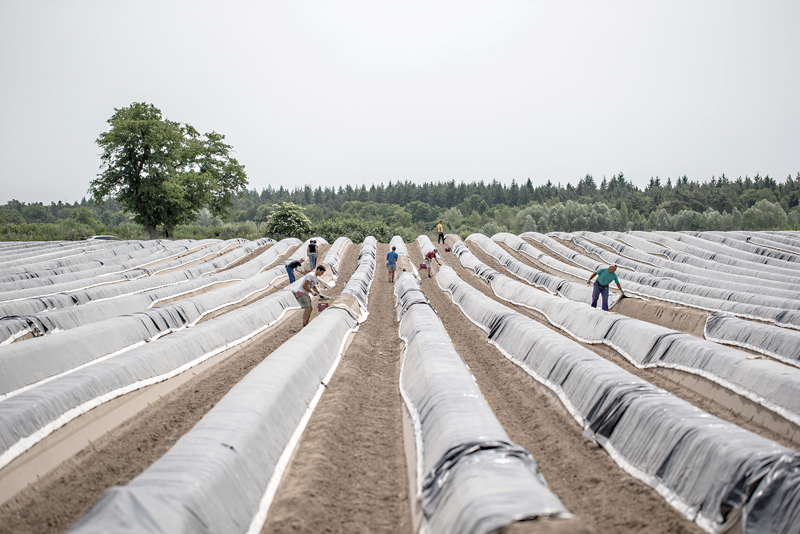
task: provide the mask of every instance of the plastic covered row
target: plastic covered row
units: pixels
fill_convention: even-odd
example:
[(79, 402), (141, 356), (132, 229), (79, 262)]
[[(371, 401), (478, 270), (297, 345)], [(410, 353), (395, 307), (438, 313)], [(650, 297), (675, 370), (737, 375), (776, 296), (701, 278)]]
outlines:
[[(623, 290), (630, 294), (683, 305), (709, 311), (724, 311), (740, 317), (772, 322), (778, 326), (800, 329), (800, 312), (795, 310), (788, 310), (730, 301), (677, 291), (666, 290), (634, 282), (637, 274), (630, 271), (617, 270), (618, 276), (626, 280)], [(547, 236), (532, 232), (527, 232), (522, 236), (534, 239), (563, 257), (591, 270), (595, 270), (605, 265), (571, 249)]]
[(256, 249), (258, 242), (239, 248), (213, 262), (208, 262), (156, 276), (144, 277), (122, 283), (106, 284), (88, 288), (68, 290), (47, 295), (22, 298), (12, 301), (0, 302), (0, 317), (35, 314), (43, 311), (85, 304), (97, 300), (114, 298), (177, 284), (190, 280), (198, 279), (207, 275), (222, 280), (242, 279), (256, 274), (275, 261), (277, 257), (286, 253), (288, 249), (298, 246), (302, 242), (294, 238), (283, 240), (253, 260), (215, 275), (219, 271)]
[(798, 290), (800, 286), (800, 278), (793, 276), (788, 276), (764, 271), (758, 264), (737, 265), (735, 261), (727, 262), (713, 261), (725, 256), (711, 253), (695, 247), (689, 247), (676, 241), (674, 243), (681, 247), (685, 247), (688, 251), (672, 249), (668, 245), (669, 239), (659, 235), (642, 232), (630, 232), (624, 233), (608, 231), (603, 234), (649, 254), (660, 255), (677, 264), (669, 264), (670, 268), (687, 272), (697, 272), (692, 269), (686, 269), (683, 265), (724, 274), (726, 276), (736, 276), (736, 281), (742, 281), (750, 278), (754, 284), (776, 287), (787, 287), (791, 290)]
[(720, 276), (720, 272), (673, 261), (647, 253), (608, 236), (591, 232), (576, 232), (574, 239), (578, 238), (610, 248), (620, 256), (619, 265), (659, 277), (671, 278), (685, 282), (710, 287), (721, 288), (748, 293), (755, 293), (782, 298), (800, 298), (800, 286), (787, 283), (769, 280), (763, 280), (753, 275), (746, 276), (730, 273)]
[(399, 303), (400, 337), (405, 343), (400, 379), (400, 390), (414, 424), (416, 446), (418, 496), (422, 504), (423, 524), (420, 530), (433, 533), (490, 533), (518, 520), (553, 516), (562, 517), (567, 514), (566, 508), (548, 488), (535, 460), (524, 448), (512, 442), (488, 405), (468, 368), (452, 344), (439, 318), (420, 289), (417, 279), (410, 273), (402, 273), (395, 284), (395, 293)]
[[(8, 301), (50, 295), (60, 292), (83, 289), (120, 282), (157, 274), (172, 269), (189, 265), (196, 261), (205, 261), (207, 265), (205, 272), (213, 272), (212, 267), (221, 268), (244, 255), (249, 254), (252, 250), (265, 246), (271, 242), (258, 240), (249, 244), (226, 253), (225, 250), (234, 243), (238, 244), (243, 240), (235, 239), (228, 242), (220, 243), (183, 257), (148, 268), (140, 268), (98, 277), (91, 276), (87, 278), (85, 274), (77, 279), (39, 287), (6, 291), (0, 293), (0, 301)], [(208, 258), (217, 258), (212, 261)]]
[(420, 277), (415, 263), (410, 258), (408, 254), (406, 245), (401, 236), (395, 234), (390, 241), (389, 246), (390, 251), (393, 247), (397, 248), (395, 252), (399, 255), (397, 262), (398, 267), (397, 268), (400, 272), (407, 271), (413, 272), (415, 276)]
[(762, 232), (728, 231), (726, 232), (712, 231), (710, 233), (727, 237), (728, 238), (746, 242), (778, 251), (791, 253), (796, 255), (800, 254), (800, 243), (796, 243), (789, 239), (773, 236)]
[(0, 404), (0, 469), (33, 445), (74, 418), (101, 404), (126, 393), (172, 377), (204, 361), (215, 354), (242, 343), (277, 322), (288, 310), (300, 308), (293, 293), (299, 286), (300, 280), (291, 285), (253, 303), (191, 328), (181, 330), (155, 343), (149, 343), (69, 372), (4, 399)]
[[(477, 260), (465, 244), (458, 242), (456, 254), (465, 266), (469, 265), (479, 277), (489, 282), (495, 294), (503, 299), (535, 310), (545, 315), (551, 323), (581, 341), (589, 343), (603, 343), (613, 348), (638, 368), (660, 367), (678, 370), (700, 376), (747, 398), (797, 425), (800, 425), (800, 369), (788, 368), (779, 362), (763, 359), (753, 359), (747, 353), (690, 335), (634, 318), (613, 314), (572, 302), (568, 303), (505, 276)], [(800, 338), (800, 334), (795, 333), (795, 338)]]
[[(329, 308), (293, 337), (273, 352), (241, 381), (159, 460), (125, 486), (108, 489), (98, 501), (68, 532), (73, 533), (113, 532), (160, 533), (260, 532), (283, 473), (306, 425), (343, 352), (346, 340), (359, 327), (357, 322), (345, 309)], [(375, 270), (374, 258), (364, 255), (356, 270)]]
[(30, 265), (51, 262), (50, 268), (58, 267), (72, 263), (76, 258), (78, 263), (89, 260), (93, 255), (106, 258), (114, 256), (116, 250), (127, 251), (150, 247), (160, 241), (136, 241), (97, 241), (80, 243), (78, 248), (67, 247), (54, 251), (48, 251), (43, 254), (36, 252), (5, 256), (0, 263), (0, 269), (7, 274), (13, 274), (13, 269), (20, 267), (22, 272)]
[[(519, 278), (524, 280), (553, 294), (561, 296), (569, 300), (586, 303), (592, 303), (593, 288), (584, 284), (572, 282), (550, 274), (542, 272), (517, 260), (500, 247), (493, 239), (481, 234), (476, 233), (468, 236), (467, 240), (475, 243), (489, 255), (505, 266), (507, 270)], [(615, 293), (610, 293), (608, 299), (609, 307), (613, 305), (621, 296)]]
[(467, 317), (487, 332), (489, 341), (537, 380), (554, 392), (585, 431), (585, 435), (597, 441), (622, 468), (655, 489), (671, 505), (708, 532), (721, 532), (741, 515), (744, 533), (790, 532), (800, 521), (800, 487), (797, 483), (800, 466), (800, 454), (769, 440), (713, 416), (629, 373), (573, 341), (487, 297), (458, 278), (453, 270), (445, 267), (437, 275), (438, 285), (451, 293), (453, 300)]
[(800, 263), (800, 256), (790, 252), (778, 251), (768, 247), (763, 247), (751, 242), (738, 240), (717, 232), (698, 232), (690, 231), (685, 234), (709, 241), (722, 244), (728, 247), (745, 252), (749, 255), (759, 256), (779, 261), (772, 262), (770, 263), (784, 267), (789, 267), (785, 263)]
[[(787, 278), (793, 283), (800, 283), (795, 269), (772, 265), (760, 261), (756, 261), (752, 258), (743, 258), (735, 249), (684, 234), (673, 232), (645, 232), (633, 231), (632, 234), (660, 244), (671, 249), (689, 254), (718, 263), (741, 267)], [(766, 258), (756, 257), (762, 259)]]
[[(37, 279), (49, 279), (51, 284), (60, 280), (53, 278), (60, 275), (73, 274), (83, 271), (92, 271), (99, 275), (123, 271), (138, 267), (143, 267), (149, 264), (176, 256), (182, 255), (211, 244), (187, 240), (169, 243), (169, 246), (157, 245), (131, 253), (114, 257), (110, 260), (94, 261), (71, 265), (64, 267), (36, 271), (28, 270), (16, 274), (0, 276), (0, 283), (28, 280), (35, 283), (29, 286), (19, 286), (18, 288), (37, 286)], [(38, 281), (38, 285), (44, 285), (43, 281)]]
[[(254, 295), (263, 292), (287, 274), (284, 266), (280, 265), (251, 277), (219, 289), (134, 313), (72, 328), (56, 335), (36, 338), (20, 343), (0, 346), (0, 398), (16, 394), (35, 384), (113, 356), (196, 324), (204, 317), (223, 308), (243, 302)], [(64, 321), (81, 315), (66, 316), (62, 314), (59, 318)], [(294, 256), (301, 256), (303, 251), (298, 249)], [(44, 313), (40, 320), (45, 321), (48, 315)]]
[[(672, 273), (653, 267), (642, 265), (591, 243), (580, 237), (575, 237), (571, 240), (588, 253), (593, 254), (608, 264), (615, 264), (635, 272), (620, 269), (618, 276), (627, 280), (668, 291), (673, 291), (711, 298), (760, 306), (793, 310), (800, 310), (800, 295), (784, 291), (784, 297), (770, 294), (768, 289), (757, 287), (751, 285), (743, 287), (737, 285), (737, 289), (727, 288), (723, 280), (722, 287), (705, 284), (706, 279), (700, 278), (695, 278), (689, 281), (675, 279), (671, 277)], [(746, 292), (741, 289), (750, 290)]]
[[(750, 321), (718, 312), (712, 312), (708, 317), (705, 324), (705, 338), (718, 343), (742, 347), (770, 356), (795, 366), (800, 365), (800, 333), (795, 331), (763, 323)], [(518, 250), (528, 245), (521, 239), (511, 234), (496, 234), (492, 239), (501, 241)], [(505, 265), (508, 270), (516, 275), (514, 262), (506, 261)], [(526, 277), (522, 277), (536, 286), (541, 287)], [(564, 320), (573, 320), (568, 315)]]

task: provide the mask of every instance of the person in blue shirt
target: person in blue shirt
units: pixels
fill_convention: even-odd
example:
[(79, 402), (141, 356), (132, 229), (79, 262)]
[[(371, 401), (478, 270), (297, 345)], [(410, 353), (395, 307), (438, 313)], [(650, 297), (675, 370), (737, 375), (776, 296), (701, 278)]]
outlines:
[(396, 252), (396, 246), (393, 246), (391, 251), (387, 255), (387, 265), (389, 277), (389, 282), (392, 283), (394, 282), (395, 274), (397, 265), (398, 255)]
[(608, 304), (609, 285), (613, 282), (615, 282), (619, 290), (624, 294), (617, 276), (615, 272), (617, 268), (616, 264), (606, 268), (601, 268), (591, 275), (587, 283), (590, 284), (593, 278), (597, 275), (597, 279), (594, 284), (591, 306), (596, 309), (598, 298), (602, 294), (602, 310), (609, 311)]

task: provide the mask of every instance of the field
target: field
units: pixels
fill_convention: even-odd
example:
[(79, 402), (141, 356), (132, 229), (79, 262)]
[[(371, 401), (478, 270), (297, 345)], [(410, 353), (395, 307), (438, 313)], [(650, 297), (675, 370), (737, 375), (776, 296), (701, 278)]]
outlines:
[[(295, 259), (311, 270), (306, 244), (297, 239), (13, 242), (0, 244), (0, 532), (462, 532), (589, 533), (800, 532), (800, 232), (641, 232), (635, 231), (451, 236), (437, 246), (425, 235), (410, 243), (319, 239), (319, 263), (327, 267), (319, 286), (326, 299), (313, 298), (311, 322), (306, 326), (285, 265)], [(609, 285), (609, 311), (591, 307), (590, 274), (613, 263), (620, 283)], [(393, 246), (399, 254), (395, 283), (388, 280), (386, 257)], [(435, 246), (439, 253), (427, 270), (420, 266)]]

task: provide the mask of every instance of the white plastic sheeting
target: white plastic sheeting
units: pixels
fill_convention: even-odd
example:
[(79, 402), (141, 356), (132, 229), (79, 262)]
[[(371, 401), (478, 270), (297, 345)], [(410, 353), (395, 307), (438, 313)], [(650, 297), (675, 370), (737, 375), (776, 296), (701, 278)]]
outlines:
[(503, 299), (535, 310), (543, 314), (555, 326), (565, 331), (578, 340), (590, 343), (603, 343), (615, 349), (638, 368), (659, 367), (673, 369), (701, 376), (757, 403), (800, 426), (800, 369), (788, 368), (780, 363), (763, 359), (752, 359), (747, 353), (637, 319), (604, 312), (581, 304), (565, 302), (507, 277), (478, 261), (465, 244), (458, 242), (454, 251), (464, 266), (474, 270), (479, 277), (489, 282), (495, 294)]
[(686, 232), (686, 234), (706, 240), (723, 244), (728, 247), (745, 252), (749, 255), (761, 256), (779, 261), (769, 262), (779, 266), (792, 268), (785, 263), (792, 263), (796, 264), (800, 263), (800, 256), (789, 252), (779, 251), (752, 243), (738, 240), (716, 232)]
[[(710, 340), (719, 343), (747, 348), (796, 366), (800, 366), (800, 332), (758, 322), (754, 322), (719, 312), (713, 312), (708, 317), (705, 328), (705, 337)], [(494, 240), (502, 241), (516, 250), (523, 250), (531, 246), (512, 234), (503, 233), (492, 236)], [(505, 264), (511, 273), (515, 274), (513, 264)], [(522, 277), (538, 287), (543, 287), (526, 277)], [(629, 250), (627, 245), (619, 245)]]
[(347, 237), (344, 236), (337, 238), (326, 253), (320, 264), (325, 263), (331, 268), (330, 287), (333, 287), (338, 279), (339, 275), (338, 268), (341, 259), (341, 255), (345, 247), (353, 242)]
[(414, 422), (417, 447), (417, 479), (423, 511), (424, 523), (420, 530), (433, 533), (489, 533), (518, 520), (566, 514), (567, 510), (557, 497), (551, 493), (534, 459), (525, 449), (511, 441), (482, 395), (471, 373), (453, 346), (437, 315), (420, 289), (416, 277), (407, 272), (400, 275), (394, 288), (399, 303), (400, 337), (406, 343), (400, 379), (401, 393)]
[[(73, 533), (109, 532), (165, 533), (259, 532), (288, 461), (321, 395), (341, 356), (347, 337), (359, 327), (357, 321), (343, 309), (329, 308), (291, 339), (276, 350), (241, 381), (188, 433), (181, 438), (164, 456), (126, 486), (109, 489), (77, 524), (67, 531)], [(359, 276), (351, 287), (349, 283), (345, 287), (361, 300), (367, 301), (363, 279)], [(363, 254), (356, 272), (375, 272), (374, 255)]]
[[(47, 336), (0, 347), (0, 398), (17, 393), (32, 385), (78, 368), (121, 353), (157, 339), (165, 335), (194, 325), (205, 316), (224, 307), (239, 303), (264, 290), (277, 280), (287, 275), (285, 267), (281, 265), (226, 287), (132, 314), (72, 328), (56, 336)], [(299, 249), (295, 254), (303, 254)]]
[(389, 244), (390, 251), (392, 247), (396, 247), (396, 252), (399, 256), (403, 257), (407, 260), (410, 267), (415, 276), (419, 277), (418, 270), (415, 263), (411, 259), (408, 254), (406, 246), (401, 236), (397, 235), (392, 237)]
[[(477, 233), (469, 235), (467, 239), (474, 242), (489, 255), (505, 266), (508, 271), (520, 278), (555, 295), (561, 296), (567, 299), (590, 304), (592, 300), (593, 287), (565, 280), (553, 275), (541, 272), (530, 266), (521, 263), (495, 243), (492, 238)], [(608, 303), (609, 307), (614, 305), (621, 296), (609, 291)]]
[(218, 256), (213, 260), (206, 261), (204, 265), (197, 267), (203, 267), (203, 274), (210, 274), (222, 268), (255, 250), (272, 242), (264, 237), (264, 240), (257, 240), (219, 256), (217, 254), (232, 244), (241, 244), (243, 240), (236, 239), (218, 244), (169, 262), (160, 263), (150, 268), (141, 268), (119, 273), (110, 274), (99, 277), (82, 278), (66, 282), (32, 288), (7, 291), (0, 293), (0, 301), (8, 301), (52, 295), (60, 292), (87, 289), (102, 285), (116, 283), (153, 275), (172, 269), (184, 266), (198, 259)]
[(796, 284), (800, 282), (795, 269), (774, 266), (742, 258), (738, 255), (734, 256), (737, 251), (728, 247), (683, 234), (672, 232), (644, 232), (632, 231), (633, 235), (658, 243), (671, 249), (722, 264), (744, 268), (761, 272), (761, 276), (765, 278), (786, 280)]
[[(116, 257), (57, 268), (37, 271), (29, 270), (17, 274), (0, 276), (0, 292), (9, 289), (22, 289), (44, 285), (50, 285), (75, 279), (106, 275), (144, 267), (158, 261), (164, 261), (168, 259), (211, 244), (197, 245), (202, 242), (184, 240), (171, 243), (167, 246), (157, 245)], [(15, 281), (14, 285), (7, 284)]]
[[(665, 264), (664, 266), (690, 273), (696, 273), (696, 269), (721, 273), (725, 276), (736, 276), (732, 279), (740, 282), (750, 280), (755, 284), (770, 287), (786, 288), (795, 291), (800, 289), (800, 278), (796, 277), (766, 272), (757, 264), (749, 264), (745, 267), (713, 260), (722, 256), (712, 253), (674, 241), (659, 235), (642, 232), (634, 232), (622, 233), (609, 231), (604, 234), (647, 253), (660, 255), (679, 265)], [(670, 247), (670, 242), (689, 251), (678, 250)], [(656, 261), (651, 261), (655, 266), (660, 264)], [(693, 267), (688, 269), (682, 265)]]
[(485, 296), (458, 278), (453, 270), (445, 267), (436, 275), (439, 285), (451, 293), (453, 300), (470, 319), (487, 332), (489, 341), (537, 380), (556, 393), (587, 435), (603, 446), (617, 463), (632, 475), (649, 484), (673, 506), (708, 532), (721, 532), (741, 509), (745, 533), (787, 532), (800, 522), (800, 454), (713, 416), (623, 370), (573, 341)]
[(130, 295), (202, 278), (206, 275), (205, 280), (217, 280), (224, 281), (240, 279), (255, 275), (267, 266), (272, 264), (278, 256), (286, 253), (290, 248), (302, 244), (298, 239), (291, 238), (283, 240), (253, 260), (242, 265), (215, 275), (214, 273), (242, 257), (243, 253), (248, 254), (260, 246), (257, 241), (233, 251), (230, 258), (226, 258), (227, 254), (217, 260), (156, 276), (145, 277), (123, 283), (103, 285), (86, 289), (79, 289), (43, 296), (26, 298), (9, 302), (0, 302), (0, 317), (30, 315), (49, 310), (58, 309), (85, 304), (94, 301)]
[(706, 339), (720, 343), (743, 347), (767, 355), (791, 365), (800, 367), (800, 332), (760, 323), (745, 320), (718, 312), (709, 315), (705, 323), (704, 332)]
[[(605, 249), (595, 245), (580, 237), (575, 237), (571, 240), (589, 253), (598, 256), (605, 262), (634, 270), (634, 274), (628, 271), (620, 270), (619, 277), (641, 284), (646, 285), (667, 291), (674, 291), (711, 298), (767, 307), (780, 308), (790, 310), (800, 310), (800, 293), (790, 293), (784, 290), (782, 296), (770, 295), (768, 289), (751, 285), (745, 286), (737, 285), (736, 289), (724, 287), (732, 284), (726, 284), (723, 279), (722, 285), (706, 283), (706, 279), (686, 276), (680, 277), (689, 280), (674, 280), (671, 272), (653, 267), (640, 264), (622, 257)], [(781, 295), (781, 291), (776, 294)]]
[(670, 278), (702, 286), (720, 288), (749, 293), (755, 293), (777, 297), (784, 299), (800, 299), (800, 286), (775, 281), (761, 280), (754, 275), (746, 276), (730, 273), (723, 274), (719, 272), (679, 263), (652, 255), (604, 235), (591, 232), (576, 232), (576, 237), (611, 248), (618, 254), (617, 263), (622, 266), (644, 273), (659, 277)]
[[(624, 287), (626, 293), (684, 305), (708, 311), (725, 311), (740, 317), (769, 321), (779, 326), (800, 329), (800, 311), (782, 309), (729, 301), (676, 291), (665, 290), (634, 282), (641, 275), (620, 269), (616, 272), (620, 278), (626, 280)], [(595, 270), (604, 264), (602, 264), (567, 247), (544, 235), (532, 232), (527, 232), (521, 237), (528, 237), (536, 240), (563, 257), (580, 265)]]

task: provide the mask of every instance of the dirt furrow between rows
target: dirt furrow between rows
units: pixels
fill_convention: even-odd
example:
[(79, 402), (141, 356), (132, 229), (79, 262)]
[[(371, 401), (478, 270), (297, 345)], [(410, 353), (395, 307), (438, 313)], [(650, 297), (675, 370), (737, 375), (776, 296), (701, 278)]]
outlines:
[(377, 267), (369, 298), (369, 318), (362, 324), (342, 358), (309, 422), (275, 497), (262, 532), (333, 532), (396, 533), (411, 532), (408, 486), (402, 431), (402, 408), (398, 385), (403, 345), (398, 335), (393, 284), (388, 282), (384, 259), (388, 251), (388, 244), (377, 244)]
[[(39, 533), (54, 533), (63, 532), (82, 516), (108, 487), (126, 484), (157, 460), (187, 432), (240, 380), (271, 353), (301, 329), (301, 310), (292, 310), (277, 324), (232, 350), (231, 354), (219, 363), (195, 375), (187, 382), (150, 405), (146, 409), (94, 442), (0, 507), (0, 534)], [(358, 247), (349, 245), (343, 256), (340, 271), (341, 275), (335, 287), (326, 293), (332, 295), (338, 294), (355, 269)]]
[[(573, 339), (566, 333), (552, 325), (543, 314), (525, 307), (513, 304), (494, 295), (490, 286), (462, 267), (454, 255), (451, 264), (456, 263), (461, 270), (457, 271), (463, 279), (489, 296), (514, 310), (535, 320), (603, 357), (629, 372), (655, 385), (680, 397), (690, 403), (715, 416), (794, 449), (798, 445), (787, 437), (740, 415), (741, 412), (756, 411), (762, 409), (757, 404), (701, 377), (696, 378), (705, 384), (710, 395), (715, 395), (740, 408), (738, 413), (725, 404), (678, 383), (665, 376), (659, 369), (641, 369), (636, 367), (614, 349), (606, 345), (583, 343)], [(480, 261), (506, 275), (514, 278), (503, 266), (474, 243), (468, 242), (470, 249)]]
[[(524, 447), (535, 457), (550, 488), (572, 513), (601, 533), (700, 533), (700, 529), (668, 505), (655, 491), (626, 473), (598, 446), (582, 436), (582, 430), (557, 399), (546, 389), (486, 341), (486, 334), (466, 318), (447, 293), (436, 284), (435, 278), (423, 277), (422, 288), (442, 321), (456, 348), (472, 371), (484, 396), (512, 440)], [(461, 267), (455, 255), (444, 253), (444, 258), (466, 282), (484, 284), (483, 292), (489, 287)], [(422, 258), (418, 245), (414, 243), (407, 246), (412, 260)]]

